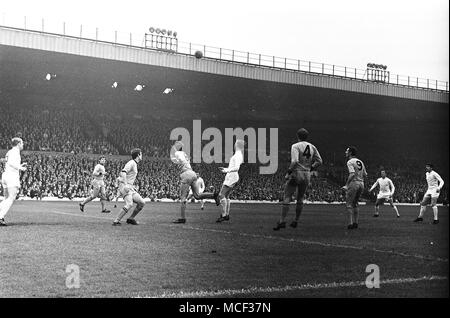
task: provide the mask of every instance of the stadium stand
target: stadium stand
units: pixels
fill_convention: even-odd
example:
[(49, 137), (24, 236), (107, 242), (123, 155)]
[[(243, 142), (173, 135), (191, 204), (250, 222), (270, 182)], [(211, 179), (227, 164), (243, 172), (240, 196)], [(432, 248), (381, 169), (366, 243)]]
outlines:
[[(1, 94), (0, 149), (8, 149), (10, 138), (20, 133), (24, 140), (26, 153), (23, 160), (29, 162), (29, 169), (23, 175), (20, 195), (35, 197), (45, 196), (75, 198), (84, 197), (89, 193), (92, 170), (98, 154), (108, 155), (107, 172), (108, 196), (111, 200), (115, 195), (114, 180), (126, 159), (118, 155), (127, 155), (133, 147), (143, 148), (144, 158), (138, 179), (138, 185), (142, 195), (153, 200), (165, 198), (178, 199), (178, 173), (168, 159), (171, 143), (169, 139), (170, 131), (177, 127), (185, 127), (192, 132), (192, 119), (202, 119), (202, 128), (215, 127), (222, 131), (227, 127), (277, 127), (280, 164), (276, 174), (259, 176), (257, 164), (245, 164), (240, 171), (241, 181), (231, 197), (236, 199), (278, 201), (282, 195), (282, 187), (291, 145), (295, 141), (295, 131), (303, 126), (311, 131), (311, 140), (321, 152), (324, 162), (307, 195), (307, 201), (343, 201), (341, 187), (347, 175), (343, 153), (348, 145), (356, 145), (369, 171), (369, 184), (374, 181), (381, 166), (387, 169), (396, 186), (396, 200), (400, 202), (418, 202), (425, 188), (424, 163), (432, 160), (444, 180), (448, 180), (448, 105), (439, 103), (261, 81), (99, 59), (13, 47), (0, 46), (2, 75), (0, 79)], [(194, 164), (194, 169), (202, 175), (208, 185), (219, 187), (223, 179), (217, 164)], [(145, 83), (146, 87), (140, 93), (132, 89), (138, 83)], [(448, 190), (440, 196), (440, 202), (448, 202)], [(174, 87), (174, 92), (170, 94), (161, 93), (167, 87)], [(56, 74), (51, 80), (44, 79), (47, 73)], [(365, 193), (365, 200), (373, 200), (373, 195)], [(117, 88), (110, 87), (114, 80), (118, 82)]]

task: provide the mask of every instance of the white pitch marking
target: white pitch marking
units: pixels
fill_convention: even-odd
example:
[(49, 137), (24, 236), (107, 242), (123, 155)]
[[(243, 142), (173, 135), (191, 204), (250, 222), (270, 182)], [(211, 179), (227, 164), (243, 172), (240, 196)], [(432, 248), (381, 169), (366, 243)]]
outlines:
[[(237, 233), (230, 231), (211, 229), (202, 228), (187, 226), (180, 226), (184, 229), (189, 229), (199, 231), (203, 231), (214, 232), (233, 235), (237, 234), (241, 236), (245, 236), (255, 238), (259, 238), (292, 242), (304, 244), (309, 245), (317, 245), (327, 247), (333, 247), (338, 248), (358, 250), (364, 251), (373, 251), (373, 252), (389, 254), (426, 260), (429, 260), (443, 262), (448, 262), (448, 259), (443, 258), (439, 258), (429, 257), (421, 255), (415, 254), (409, 254), (401, 252), (397, 252), (388, 250), (384, 250), (373, 248), (367, 248), (359, 246), (355, 246), (338, 244), (327, 243), (323, 242), (313, 241), (300, 240), (292, 238), (286, 238), (267, 235), (252, 234), (239, 232)], [(112, 220), (108, 218), (81, 214), (77, 214), (61, 212), (51, 211), (46, 211), (48, 212), (57, 214), (73, 216), (78, 217), (93, 218), (105, 220)], [(180, 227), (178, 224), (178, 226), (170, 224), (160, 224), (160, 226), (176, 227)], [(140, 224), (145, 225), (145, 223), (140, 222)]]
[(223, 230), (201, 228), (188, 226), (183, 226), (183, 228), (188, 229), (200, 231), (205, 231), (221, 233), (233, 235), (238, 235), (255, 238), (259, 238), (292, 242), (304, 244), (309, 245), (317, 245), (327, 247), (331, 247), (356, 250), (377, 252), (378, 253), (383, 253), (401, 256), (406, 257), (410, 257), (424, 260), (428, 260), (444, 262), (448, 262), (448, 259), (444, 258), (439, 258), (429, 257), (421, 255), (415, 254), (409, 254), (401, 252), (397, 252), (389, 250), (383, 250), (375, 248), (368, 248), (360, 246), (355, 246), (339, 244), (335, 244), (323, 242), (302, 240), (291, 238), (286, 238), (268, 235), (252, 234), (239, 232), (235, 232)]
[[(164, 293), (159, 295), (147, 296), (150, 298), (184, 298), (207, 297), (232, 296), (239, 295), (245, 295), (259, 293), (269, 293), (284, 292), (306, 290), (313, 290), (333, 288), (340, 288), (365, 286), (365, 281), (351, 281), (349, 282), (337, 282), (325, 283), (311, 284), (289, 285), (281, 287), (252, 287), (240, 289), (228, 289), (209, 291), (205, 290), (195, 291), (183, 291), (168, 293)], [(390, 285), (397, 284), (414, 283), (422, 281), (447, 280), (449, 277), (439, 276), (423, 276), (425, 277), (413, 278), (401, 278), (384, 280), (380, 281), (380, 285)], [(139, 295), (136, 297), (144, 297)]]

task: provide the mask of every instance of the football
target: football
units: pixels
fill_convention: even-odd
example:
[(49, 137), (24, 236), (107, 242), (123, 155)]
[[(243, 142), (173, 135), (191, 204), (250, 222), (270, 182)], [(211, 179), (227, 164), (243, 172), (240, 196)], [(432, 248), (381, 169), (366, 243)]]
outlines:
[(196, 51), (195, 53), (195, 57), (198, 59), (202, 58), (203, 56), (203, 55), (202, 51)]

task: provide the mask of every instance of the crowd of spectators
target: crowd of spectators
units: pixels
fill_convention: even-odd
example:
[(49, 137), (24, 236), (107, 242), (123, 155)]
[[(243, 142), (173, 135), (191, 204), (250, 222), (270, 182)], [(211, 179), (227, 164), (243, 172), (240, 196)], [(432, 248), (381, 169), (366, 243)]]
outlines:
[(97, 126), (91, 122), (89, 117), (85, 111), (74, 108), (50, 107), (40, 107), (36, 106), (31, 108), (0, 109), (2, 113), (2, 119), (0, 122), (0, 149), (8, 149), (10, 145), (11, 136), (21, 135), (25, 141), (24, 150), (63, 152), (76, 154), (87, 153), (118, 154), (119, 152), (117, 148), (103, 136)]
[[(108, 199), (112, 199), (115, 195), (114, 180), (127, 159), (117, 155), (127, 155), (134, 146), (141, 148), (146, 158), (140, 166), (137, 184), (143, 196), (154, 200), (164, 198), (177, 199), (179, 187), (178, 172), (168, 159), (171, 142), (169, 138), (171, 130), (175, 127), (185, 127), (189, 129), (192, 121), (179, 122), (172, 120), (134, 114), (126, 110), (109, 114), (105, 111), (96, 112), (69, 106), (36, 106), (25, 108), (9, 108), (3, 105), (0, 109), (2, 116), (0, 123), (0, 149), (9, 149), (11, 137), (20, 134), (25, 142), (25, 150), (29, 150), (22, 160), (29, 162), (29, 169), (23, 174), (20, 195), (38, 197), (80, 198), (89, 195), (92, 170), (96, 162), (94, 154), (104, 154), (109, 156), (107, 167), (109, 174), (106, 178)], [(423, 161), (409, 154), (404, 158), (392, 156), (389, 163), (383, 155), (383, 164), (396, 187), (394, 201), (399, 202), (416, 203), (420, 201), (426, 188), (423, 165)], [(240, 171), (241, 180), (232, 194), (231, 199), (278, 201), (283, 198), (283, 187), (287, 162), (279, 165), (277, 173), (270, 175), (260, 175), (256, 164), (244, 164)], [(336, 158), (323, 151), (325, 163), (320, 169), (319, 175), (313, 178), (311, 186), (306, 195), (306, 199), (312, 201), (342, 202), (344, 198), (341, 188), (348, 174), (343, 156)], [(208, 186), (220, 187), (224, 177), (216, 164), (193, 164), (194, 170), (201, 174)], [(362, 158), (368, 168), (369, 177), (363, 199), (374, 200), (375, 194), (366, 192), (379, 175), (379, 159), (366, 152)], [(279, 158), (289, 159), (288, 146), (279, 147)], [(447, 185), (439, 198), (441, 202), (448, 202)], [(288, 144), (293, 142), (292, 136), (279, 135), (278, 138)], [(204, 129), (215, 124), (204, 122)], [(229, 123), (221, 123), (226, 127)], [(326, 151), (330, 152), (331, 145)]]
[[(87, 197), (91, 190), (92, 172), (99, 156), (80, 155), (59, 153), (27, 152), (22, 155), (22, 160), (28, 163), (28, 168), (21, 176), (21, 187), (19, 195), (35, 198), (50, 197), (75, 199)], [(139, 171), (136, 183), (137, 188), (142, 196), (151, 200), (166, 199), (178, 200), (179, 196), (179, 173), (175, 165), (169, 160), (161, 158), (144, 158), (143, 162), (139, 164)], [(254, 200), (279, 202), (283, 197), (283, 189), (286, 167), (280, 167), (276, 173), (271, 175), (259, 175), (257, 164), (243, 164), (240, 170), (240, 181), (232, 193), (231, 198), (241, 200)], [(324, 167), (323, 171), (313, 175), (311, 185), (306, 194), (305, 200), (316, 202), (344, 202), (345, 196), (341, 189), (342, 184), (335, 182), (327, 177), (325, 172), (331, 168)], [(425, 180), (419, 176), (403, 175), (392, 175), (391, 177), (396, 187), (395, 202), (415, 203), (419, 202), (426, 188)], [(124, 157), (112, 156), (107, 159), (106, 167), (107, 173), (105, 178), (107, 198), (112, 201), (116, 195), (115, 179), (128, 159)], [(225, 176), (218, 170), (219, 164), (202, 164), (193, 164), (193, 169), (200, 174), (205, 181), (207, 188), (213, 187), (219, 190)], [(367, 190), (372, 184), (375, 179), (376, 173), (368, 180), (363, 199), (369, 201), (375, 199), (375, 193), (368, 194)], [(445, 188), (440, 198), (440, 202), (447, 202), (447, 192)]]

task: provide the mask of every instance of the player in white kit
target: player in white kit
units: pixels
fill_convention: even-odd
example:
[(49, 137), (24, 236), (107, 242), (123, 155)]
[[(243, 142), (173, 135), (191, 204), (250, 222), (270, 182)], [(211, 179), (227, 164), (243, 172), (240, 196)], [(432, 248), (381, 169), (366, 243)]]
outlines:
[(1, 181), (3, 189), (5, 199), (0, 203), (0, 226), (8, 226), (4, 219), (16, 198), (17, 195), (20, 188), (20, 171), (25, 171), (27, 163), (21, 163), (21, 157), (20, 153), (23, 149), (24, 144), (21, 138), (16, 137), (11, 140), (12, 147), (7, 153), (5, 157), (2, 161), (5, 162), (5, 169), (2, 175)]
[(341, 187), (346, 193), (346, 205), (348, 213), (349, 218), (349, 222), (348, 229), (354, 229), (358, 228), (359, 213), (358, 202), (360, 197), (364, 190), (364, 180), (367, 176), (367, 174), (364, 163), (356, 157), (357, 151), (356, 147), (348, 147), (345, 153), (347, 160), (348, 158), (347, 165), (349, 175), (345, 186)]
[[(205, 184), (203, 178), (199, 175), (201, 174), (197, 173), (197, 178), (196, 182), (199, 193), (200, 194), (202, 194), (204, 192), (205, 188)], [(187, 204), (194, 196), (192, 189), (190, 188), (187, 200)], [(203, 199), (200, 200), (201, 204), (201, 210), (204, 210), (204, 206), (205, 202)]]
[(174, 221), (173, 223), (180, 224), (186, 223), (186, 218), (185, 214), (187, 199), (189, 193), (189, 189), (192, 189), (195, 200), (210, 199), (214, 199), (217, 205), (221, 204), (218, 198), (218, 193), (213, 193), (205, 192), (200, 194), (197, 183), (197, 174), (193, 171), (189, 161), (189, 157), (183, 150), (184, 144), (180, 141), (176, 141), (174, 145), (172, 146), (170, 154), (171, 160), (177, 167), (180, 171), (180, 199), (181, 203), (180, 210), (180, 218)]
[(439, 224), (438, 216), (438, 212), (437, 201), (440, 194), (440, 191), (444, 185), (444, 181), (438, 173), (433, 170), (433, 165), (429, 163), (425, 165), (426, 173), (426, 177), (428, 188), (425, 194), (421, 203), (420, 212), (418, 217), (413, 222), (422, 222), (424, 213), (426, 210), (427, 205), (431, 204), (434, 216), (433, 224)]
[(99, 162), (94, 168), (93, 175), (93, 179), (91, 183), (92, 189), (91, 195), (82, 202), (79, 205), (81, 212), (84, 212), (84, 206), (91, 201), (99, 196), (102, 208), (101, 213), (109, 213), (112, 211), (105, 209), (106, 195), (106, 188), (104, 180), (105, 175), (107, 174), (104, 166), (106, 162), (106, 158), (102, 156), (99, 160)]
[(131, 154), (132, 160), (128, 161), (120, 173), (118, 180), (119, 189), (120, 193), (123, 198), (125, 203), (116, 219), (112, 222), (114, 226), (121, 225), (120, 221), (125, 215), (133, 206), (133, 202), (137, 204), (133, 212), (126, 222), (128, 224), (136, 225), (140, 224), (134, 219), (141, 210), (142, 210), (145, 205), (144, 200), (136, 190), (134, 184), (138, 173), (137, 164), (142, 161), (142, 152), (140, 148), (136, 148), (131, 150)]
[(393, 196), (395, 191), (395, 187), (391, 179), (386, 176), (386, 171), (381, 169), (380, 173), (381, 177), (377, 179), (368, 192), (372, 192), (379, 185), (379, 191), (375, 205), (375, 212), (374, 217), (379, 217), (379, 206), (384, 204), (385, 201), (387, 201), (396, 213), (397, 218), (401, 217), (400, 216), (397, 208), (393, 202)]
[(288, 213), (290, 204), (292, 197), (297, 190), (296, 214), (295, 218), (290, 225), (292, 228), (296, 228), (303, 208), (303, 199), (307, 189), (309, 187), (311, 178), (311, 170), (315, 169), (321, 165), (323, 161), (316, 147), (307, 141), (309, 133), (306, 129), (302, 128), (297, 131), (298, 142), (291, 146), (291, 163), (285, 178), (287, 180), (284, 187), (284, 196), (283, 200), (280, 220), (276, 223), (278, 224), (272, 229), (276, 231), (286, 227), (285, 219)]
[(225, 179), (219, 194), (219, 199), (222, 206), (222, 211), (220, 217), (215, 221), (218, 223), (229, 220), (229, 216), (231, 203), (230, 196), (232, 190), (239, 180), (239, 176), (238, 172), (240, 167), (244, 160), (244, 151), (245, 141), (238, 139), (235, 143), (235, 153), (230, 159), (228, 168), (222, 167), (219, 168), (222, 173), (226, 173)]

